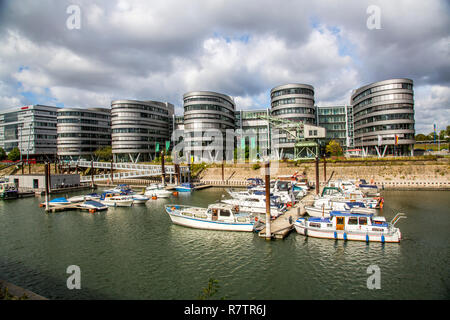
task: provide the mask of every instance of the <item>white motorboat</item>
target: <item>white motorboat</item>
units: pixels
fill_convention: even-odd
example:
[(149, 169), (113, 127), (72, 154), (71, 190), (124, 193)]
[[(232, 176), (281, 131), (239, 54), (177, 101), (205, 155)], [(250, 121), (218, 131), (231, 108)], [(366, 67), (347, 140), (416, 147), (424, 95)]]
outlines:
[(133, 199), (133, 204), (145, 204), (150, 198), (147, 196), (138, 194), (134, 194), (129, 196)]
[(244, 231), (249, 232), (253, 231), (254, 217), (248, 214), (240, 212), (236, 212), (234, 207), (230, 205), (221, 203), (217, 203), (208, 206), (208, 208), (204, 208), (180, 205), (166, 205), (165, 209), (174, 224), (176, 224), (188, 227), (202, 229), (228, 231)]
[(376, 214), (376, 209), (367, 208), (365, 204), (362, 202), (343, 201), (326, 198), (322, 198), (314, 201), (313, 205), (304, 207), (309, 216), (316, 217), (328, 217), (331, 211), (347, 211), (352, 213), (369, 214)]
[(146, 187), (144, 195), (151, 197), (163, 198), (167, 198), (171, 196), (172, 194), (172, 192), (168, 190), (166, 190), (162, 184), (154, 184), (147, 187)]
[(91, 209), (97, 211), (107, 210), (108, 208), (108, 206), (100, 202), (92, 200), (87, 200), (89, 201), (85, 201), (79, 204), (80, 207), (85, 208)]
[[(256, 195), (245, 198), (237, 199), (230, 199), (222, 200), (222, 202), (233, 206), (240, 212), (244, 212), (252, 214), (266, 214), (266, 203), (265, 196)], [(270, 206), (271, 216), (276, 217), (282, 214), (286, 211), (286, 206), (281, 201), (279, 196), (271, 196), (270, 202)]]
[(108, 206), (115, 207), (129, 207), (133, 205), (133, 200), (131, 196), (126, 195), (122, 195), (114, 193), (106, 192), (107, 193), (103, 193), (100, 199), (100, 202)]
[(305, 217), (298, 218), (294, 224), (296, 231), (300, 234), (311, 237), (331, 239), (356, 240), (370, 242), (400, 242), (402, 236), (400, 230), (394, 226), (401, 218), (405, 218), (405, 215), (401, 213), (397, 214), (390, 223), (387, 223), (384, 217), (375, 217), (372, 215), (367, 215), (336, 211), (332, 211), (329, 218), (320, 218), (316, 217), (304, 218)]
[(342, 201), (350, 201), (354, 202), (357, 201), (362, 202), (369, 208), (383, 208), (384, 198), (382, 197), (367, 197), (359, 190), (357, 190), (346, 193), (343, 192), (342, 189), (335, 187), (324, 187), (324, 188), (320, 197), (316, 197), (316, 199), (325, 198)]

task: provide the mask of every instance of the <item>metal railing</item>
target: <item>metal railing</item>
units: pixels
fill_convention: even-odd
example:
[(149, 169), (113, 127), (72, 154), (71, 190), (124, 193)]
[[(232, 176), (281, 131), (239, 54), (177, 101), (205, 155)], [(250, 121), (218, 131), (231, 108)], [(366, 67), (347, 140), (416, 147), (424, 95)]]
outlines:
[[(145, 172), (151, 171), (153, 175), (157, 175), (162, 173), (161, 169), (161, 165), (134, 164), (132, 163), (112, 163), (112, 169), (119, 170), (142, 171), (147, 171)], [(92, 165), (94, 168), (105, 169), (111, 169), (111, 162), (97, 162), (95, 161), (91, 163), (91, 161), (68, 161), (64, 163), (70, 166), (74, 166), (90, 168)], [(165, 173), (170, 174), (175, 174), (175, 165), (165, 165)], [(183, 173), (188, 172), (188, 166), (180, 166), (180, 172)]]

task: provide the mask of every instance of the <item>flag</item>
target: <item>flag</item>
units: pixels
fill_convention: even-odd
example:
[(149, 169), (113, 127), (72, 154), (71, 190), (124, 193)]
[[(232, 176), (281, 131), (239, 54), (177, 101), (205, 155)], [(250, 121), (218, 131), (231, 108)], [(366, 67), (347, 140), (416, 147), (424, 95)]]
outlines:
[(245, 138), (241, 138), (241, 149), (245, 149)]
[(399, 135), (395, 134), (395, 144), (397, 147), (398, 143), (398, 136)]
[(254, 149), (256, 148), (256, 143), (255, 139), (256, 141), (255, 137), (252, 137), (251, 140), (251, 148)]
[(159, 143), (156, 143), (155, 152), (159, 152)]
[(166, 141), (166, 151), (168, 151), (170, 146), (170, 141)]

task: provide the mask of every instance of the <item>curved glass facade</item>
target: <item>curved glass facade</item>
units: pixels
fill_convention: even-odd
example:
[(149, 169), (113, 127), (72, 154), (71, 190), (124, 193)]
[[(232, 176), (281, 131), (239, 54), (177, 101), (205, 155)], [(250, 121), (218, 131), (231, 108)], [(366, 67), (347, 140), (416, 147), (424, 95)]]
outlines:
[(413, 81), (409, 79), (392, 79), (373, 83), (360, 88), (354, 91), (351, 98), (351, 102), (353, 106), (354, 126), (354, 140), (355, 146), (365, 148), (369, 154), (379, 154), (406, 155), (412, 153), (413, 145), (415, 142), (415, 134)]
[[(306, 84), (285, 84), (274, 88), (270, 91), (271, 103), (271, 115), (277, 117), (296, 122), (302, 122), (306, 124), (316, 125), (316, 110), (314, 96), (314, 87)], [(290, 158), (294, 158), (294, 148), (295, 140), (285, 134), (287, 133), (280, 132), (275, 138), (277, 138), (279, 143), (277, 148), (280, 155), (283, 154), (283, 157)]]
[(76, 108), (66, 108), (58, 110), (57, 116), (57, 153), (59, 158), (63, 160), (92, 159), (96, 150), (103, 147), (111, 145), (111, 133), (110, 110), (101, 108), (80, 109)]
[(111, 102), (111, 118), (112, 150), (115, 162), (126, 162), (149, 161), (155, 158), (156, 150), (162, 151), (165, 147), (166, 141), (169, 141), (173, 128), (173, 120), (174, 106), (168, 102), (148, 101), (122, 100), (116, 100)]
[(219, 93), (207, 91), (196, 91), (183, 94), (184, 115), (185, 145), (185, 152), (190, 156), (194, 156), (195, 161), (207, 161), (218, 156), (218, 150), (212, 150), (207, 159), (203, 159), (203, 152), (205, 148), (210, 142), (210, 138), (204, 136), (206, 129), (216, 129), (221, 132), (223, 140), (223, 151), (226, 145), (226, 135), (225, 133), (227, 129), (235, 129), (235, 104), (232, 98), (226, 95)]

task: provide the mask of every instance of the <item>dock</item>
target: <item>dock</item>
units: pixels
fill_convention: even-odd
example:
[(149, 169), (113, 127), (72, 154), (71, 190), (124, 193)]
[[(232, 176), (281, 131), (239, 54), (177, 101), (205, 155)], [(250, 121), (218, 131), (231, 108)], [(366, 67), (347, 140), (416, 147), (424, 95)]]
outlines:
[[(312, 201), (314, 197), (314, 192), (310, 192), (304, 197), (296, 204), (283, 214), (271, 221), (271, 239), (284, 239), (293, 229), (293, 224), (299, 217), (304, 215), (306, 212), (304, 207), (307, 203)], [(257, 234), (262, 238), (266, 238), (266, 227)]]
[[(78, 203), (73, 203), (69, 204), (65, 204), (49, 206), (49, 208), (44, 210), (48, 213), (52, 213), (70, 210), (76, 210), (89, 211), (89, 213), (94, 213), (98, 211), (98, 209), (81, 207)], [(40, 204), (40, 207), (45, 207), (45, 204)]]

